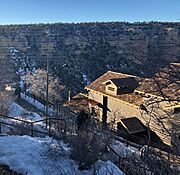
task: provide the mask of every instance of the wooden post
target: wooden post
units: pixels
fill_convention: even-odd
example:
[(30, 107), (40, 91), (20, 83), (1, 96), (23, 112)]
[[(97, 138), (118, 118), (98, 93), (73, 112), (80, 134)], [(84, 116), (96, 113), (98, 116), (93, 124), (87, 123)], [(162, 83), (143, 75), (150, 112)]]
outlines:
[(50, 137), (51, 131), (51, 119), (49, 117), (49, 127), (48, 132)]
[(21, 89), (19, 87), (18, 92), (18, 98), (21, 98)]
[(46, 103), (46, 108), (45, 112), (46, 116), (46, 128), (47, 130), (48, 122), (48, 116), (49, 102), (49, 59), (47, 55), (46, 65), (47, 63), (46, 67), (47, 65), (47, 72), (46, 79), (47, 77), (46, 82), (46, 102), (45, 105)]
[(31, 121), (31, 137), (33, 137), (33, 123)]
[(64, 135), (66, 135), (66, 129), (67, 125), (66, 127), (66, 121), (64, 121)]
[(120, 163), (121, 163), (121, 159), (119, 155), (118, 161), (119, 169), (121, 168)]

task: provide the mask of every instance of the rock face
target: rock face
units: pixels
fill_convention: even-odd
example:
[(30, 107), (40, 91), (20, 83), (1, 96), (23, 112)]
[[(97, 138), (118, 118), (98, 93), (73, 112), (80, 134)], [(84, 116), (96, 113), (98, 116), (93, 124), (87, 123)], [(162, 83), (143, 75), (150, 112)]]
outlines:
[(114, 22), (110, 23), (98, 23), (60, 24), (48, 24), (26, 25), (18, 25), (0, 26), (0, 55), (6, 54), (11, 56), (15, 71), (19, 70), (19, 72), (28, 67), (29, 70), (40, 68), (46, 68), (46, 59), (49, 58), (50, 72), (51, 73), (59, 76), (64, 84), (71, 88), (75, 93), (82, 89), (88, 82), (92, 81), (108, 70), (111, 70), (143, 76), (151, 76), (156, 72), (158, 68), (162, 67), (170, 62), (180, 62), (180, 23), (161, 23), (157, 22), (143, 23), (135, 23)]
[(22, 175), (20, 174), (19, 174), (15, 172), (12, 171), (12, 169), (11, 171), (7, 165), (0, 165), (0, 175)]

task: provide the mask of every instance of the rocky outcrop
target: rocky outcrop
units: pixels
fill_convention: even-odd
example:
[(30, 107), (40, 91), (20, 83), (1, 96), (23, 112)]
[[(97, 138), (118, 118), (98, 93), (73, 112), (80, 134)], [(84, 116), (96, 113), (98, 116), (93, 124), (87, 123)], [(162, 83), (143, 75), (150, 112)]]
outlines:
[(22, 175), (15, 172), (14, 172), (8, 168), (10, 167), (6, 165), (0, 165), (0, 175)]

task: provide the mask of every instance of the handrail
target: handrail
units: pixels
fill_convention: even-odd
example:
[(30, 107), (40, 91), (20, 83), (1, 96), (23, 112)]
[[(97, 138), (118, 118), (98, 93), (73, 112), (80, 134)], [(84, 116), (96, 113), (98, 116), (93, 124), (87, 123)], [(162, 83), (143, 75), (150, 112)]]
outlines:
[(4, 121), (2, 121), (0, 120), (0, 134), (1, 132), (1, 124), (12, 126), (18, 128), (22, 128), (26, 130), (27, 132), (27, 130), (31, 131), (31, 135), (32, 137), (34, 132), (35, 132), (43, 134), (47, 134), (50, 135), (51, 133), (51, 123), (52, 125), (51, 121), (54, 120), (59, 121), (63, 121), (64, 123), (64, 131), (63, 133), (67, 132), (66, 131), (66, 120), (64, 119), (62, 119), (54, 117), (49, 117), (47, 118), (49, 122), (47, 123), (49, 123), (49, 127), (47, 132), (40, 131), (38, 130), (34, 130), (34, 124), (40, 122), (46, 121), (46, 119), (42, 119), (37, 121), (28, 121), (12, 117), (4, 115), (5, 114), (0, 114), (0, 119), (2, 118), (5, 119), (10, 119), (16, 121), (23, 122), (21, 123), (27, 124), (31, 127), (29, 128), (24, 128), (20, 126), (18, 126), (14, 124), (8, 123)]
[[(18, 128), (20, 128), (24, 129), (23, 127), (14, 125), (14, 124), (7, 123), (0, 121), (0, 125), (2, 123), (3, 124), (11, 126)], [(27, 130), (35, 132), (44, 134), (48, 134), (48, 132), (38, 131), (40, 130), (34, 130), (33, 128), (33, 130), (29, 128), (25, 128), (26, 131)], [(30, 124), (30, 126), (31, 126), (31, 125)]]
[[(65, 119), (62, 119), (54, 117), (48, 117), (47, 120), (54, 120), (58, 120), (66, 122)], [(41, 122), (46, 121), (46, 119), (42, 119), (40, 120), (39, 120), (31, 122), (32, 123), (34, 124), (37, 123)]]
[[(43, 119), (35, 121), (29, 121), (21, 119), (8, 116), (1, 114), (0, 115), (0, 119), (2, 117), (6, 119), (11, 119), (16, 121), (25, 122), (23, 123), (33, 124), (41, 122), (46, 121), (46, 119)], [(47, 120), (61, 120), (65, 122), (65, 119), (61, 118), (53, 117), (48, 117)]]
[(0, 117), (8, 119), (12, 119), (13, 120), (22, 122), (26, 123), (31, 124), (31, 122), (26, 120), (24, 120), (17, 118), (12, 117), (1, 114), (0, 113)]

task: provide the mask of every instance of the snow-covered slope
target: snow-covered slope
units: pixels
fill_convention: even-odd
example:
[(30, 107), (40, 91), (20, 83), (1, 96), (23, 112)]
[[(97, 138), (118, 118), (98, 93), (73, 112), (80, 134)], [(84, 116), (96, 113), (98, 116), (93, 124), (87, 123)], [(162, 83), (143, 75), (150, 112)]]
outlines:
[(11, 109), (8, 115), (12, 117), (15, 117), (20, 116), (27, 112), (28, 111), (16, 103), (14, 102), (13, 104), (12, 102)]
[[(76, 164), (71, 160), (70, 160), (68, 155), (70, 148), (65, 144), (61, 141), (57, 141), (50, 138), (49, 137), (43, 138), (34, 137), (34, 138), (27, 136), (6, 136), (0, 138), (0, 164), (5, 164), (9, 166), (13, 170), (19, 173), (30, 175), (62, 175), (60, 174), (67, 175), (91, 175), (93, 170), (85, 171), (79, 171)], [(113, 175), (121, 175), (123, 174), (114, 164), (109, 161), (105, 162), (99, 160), (96, 164), (97, 169), (96, 171), (98, 175), (104, 174), (107, 175), (111, 175), (113, 172)]]

